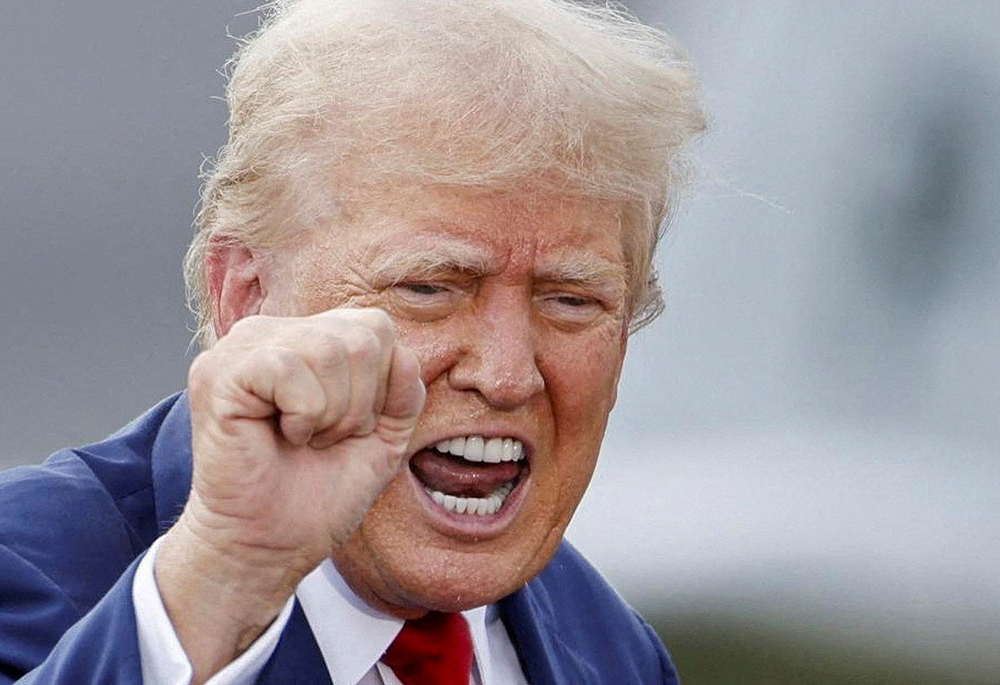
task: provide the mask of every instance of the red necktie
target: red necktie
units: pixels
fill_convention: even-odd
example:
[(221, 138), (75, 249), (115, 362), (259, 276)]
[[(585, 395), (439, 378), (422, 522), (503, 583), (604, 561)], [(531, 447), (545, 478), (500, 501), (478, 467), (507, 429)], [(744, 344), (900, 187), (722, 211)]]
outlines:
[(466, 620), (460, 614), (431, 612), (419, 619), (406, 621), (403, 628), (383, 656), (382, 661), (389, 666), (404, 685), (469, 685), (473, 654), (472, 643)]

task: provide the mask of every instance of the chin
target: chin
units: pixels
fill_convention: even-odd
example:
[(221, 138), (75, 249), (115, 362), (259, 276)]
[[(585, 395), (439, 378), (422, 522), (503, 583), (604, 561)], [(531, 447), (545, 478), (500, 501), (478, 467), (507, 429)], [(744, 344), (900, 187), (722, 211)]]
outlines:
[(538, 568), (523, 566), (502, 555), (455, 552), (444, 550), (428, 550), (419, 558), (420, 567), (415, 573), (413, 568), (400, 568), (392, 576), (397, 586), (394, 594), (408, 607), (448, 612), (461, 611), (493, 603), (519, 589), (543, 567), (548, 558), (543, 559)]
[(493, 603), (519, 589), (541, 571), (556, 552), (571, 511), (562, 516), (534, 499), (530, 479), (523, 481), (518, 494), (504, 506), (511, 506), (503, 521), (457, 522), (450, 520), (452, 512), (435, 511), (436, 504), (410, 476), (401, 474), (380, 497), (354, 536), (333, 554), (333, 560), (346, 581), (359, 596), (374, 608), (405, 618), (417, 616), (428, 610), (455, 612)]

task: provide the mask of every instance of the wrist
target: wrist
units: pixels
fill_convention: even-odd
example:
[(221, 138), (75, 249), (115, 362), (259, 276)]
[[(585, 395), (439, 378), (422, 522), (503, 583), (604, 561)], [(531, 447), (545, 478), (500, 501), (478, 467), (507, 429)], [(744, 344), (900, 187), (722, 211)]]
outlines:
[(194, 682), (202, 682), (241, 654), (266, 630), (293, 594), (299, 582), (312, 569), (288, 562), (288, 556), (269, 550), (233, 544), (222, 536), (207, 534), (190, 511), (186, 511), (165, 535), (155, 559), (154, 577), (169, 618), (194, 670)]

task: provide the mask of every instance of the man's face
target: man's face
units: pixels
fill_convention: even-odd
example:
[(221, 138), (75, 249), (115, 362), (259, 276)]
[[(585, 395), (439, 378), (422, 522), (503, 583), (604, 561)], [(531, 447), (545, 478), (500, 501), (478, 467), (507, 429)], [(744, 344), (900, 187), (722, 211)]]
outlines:
[(626, 272), (616, 204), (578, 199), (446, 190), (400, 189), (372, 196), (341, 225), (313, 234), (294, 260), (293, 276), (270, 290), (270, 313), (305, 315), (343, 306), (382, 308), (395, 320), (401, 342), (417, 351), (427, 392), (426, 404), (412, 440), (410, 461), (376, 501), (355, 536), (334, 553), (334, 561), (353, 589), (374, 606), (407, 616), (423, 609), (458, 610), (493, 602), (518, 588), (540, 571), (554, 552), (592, 474), (609, 413), (613, 405), (625, 347)]

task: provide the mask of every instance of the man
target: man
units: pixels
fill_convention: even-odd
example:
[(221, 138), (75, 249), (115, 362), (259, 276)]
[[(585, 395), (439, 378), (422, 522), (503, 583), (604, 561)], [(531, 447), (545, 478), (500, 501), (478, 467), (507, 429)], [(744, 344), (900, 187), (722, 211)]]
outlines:
[(299, 0), (270, 6), (263, 29), (241, 48), (229, 85), (230, 139), (207, 181), (199, 228), (185, 265), (205, 348), (191, 367), (188, 387), (100, 444), (55, 454), (44, 466), (7, 473), (0, 483), (0, 681), (50, 682), (477, 682), (674, 682), (673, 666), (653, 633), (561, 538), (593, 472), (630, 334), (659, 311), (651, 264), (656, 239), (678, 181), (679, 148), (703, 128), (693, 74), (662, 35), (611, 9), (554, 0)]

